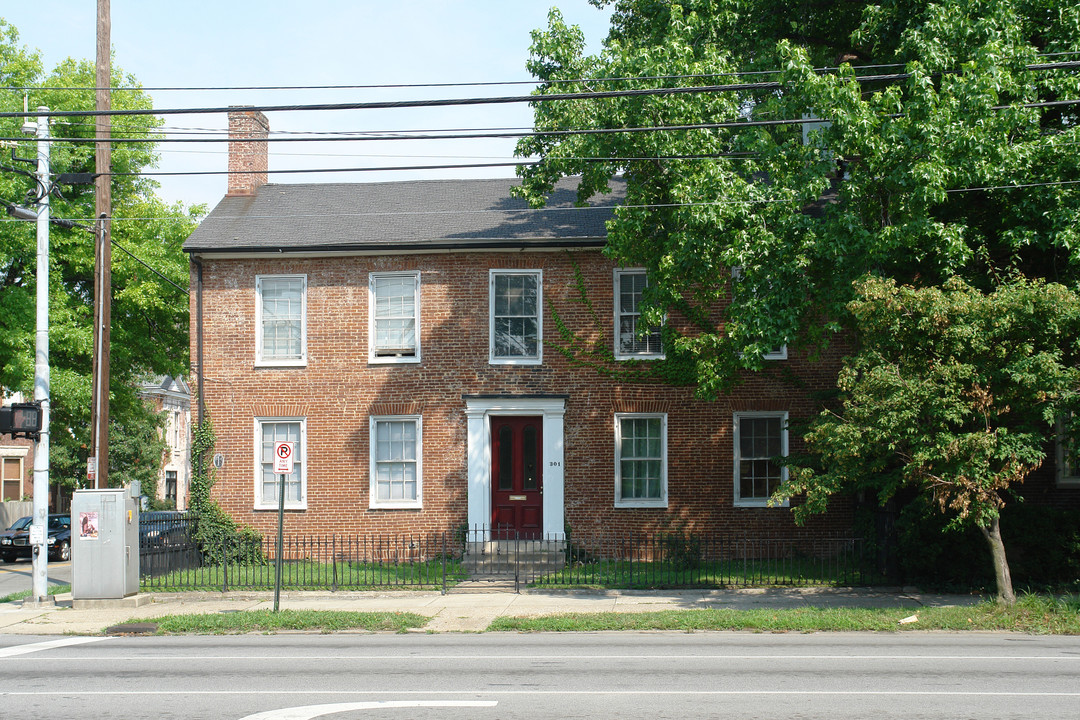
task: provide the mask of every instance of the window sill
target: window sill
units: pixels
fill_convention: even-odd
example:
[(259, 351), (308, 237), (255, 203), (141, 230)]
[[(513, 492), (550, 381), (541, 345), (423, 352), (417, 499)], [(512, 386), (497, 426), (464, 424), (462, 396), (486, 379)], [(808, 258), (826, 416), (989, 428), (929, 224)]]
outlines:
[(533, 366), (542, 365), (542, 358), (489, 358), (489, 365), (512, 365)]
[(666, 509), (668, 505), (666, 498), (659, 500), (629, 500), (627, 501), (617, 500), (613, 506), (617, 509)]
[(614, 359), (617, 361), (622, 361), (641, 360), (645, 361), (664, 360), (666, 359), (666, 354), (631, 354), (627, 355), (619, 354), (615, 354)]
[[(291, 503), (286, 503), (284, 507), (285, 511), (304, 511), (308, 510), (306, 502), (301, 504)], [(278, 511), (278, 504), (274, 504), (272, 505), (255, 505), (252, 510), (259, 511)]]
[(749, 500), (736, 499), (733, 504), (734, 507), (739, 508), (752, 508), (775, 509), (788, 508), (790, 503), (786, 502), (779, 504), (769, 504), (768, 500), (753, 499)]
[(254, 368), (282, 368), (307, 367), (307, 359), (300, 359), (298, 360), (256, 360), (254, 364)]
[(422, 359), (418, 356), (386, 357), (373, 357), (369, 356), (368, 363), (370, 365), (414, 364), (419, 364)]
[(422, 509), (422, 502), (417, 501), (415, 502), (397, 502), (385, 501), (383, 502), (373, 503), (369, 504), (369, 510), (386, 510), (409, 509)]

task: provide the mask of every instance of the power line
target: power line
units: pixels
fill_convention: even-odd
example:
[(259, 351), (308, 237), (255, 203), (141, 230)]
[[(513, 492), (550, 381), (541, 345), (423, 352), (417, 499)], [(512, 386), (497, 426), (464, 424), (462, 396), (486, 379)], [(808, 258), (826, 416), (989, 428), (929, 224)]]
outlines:
[[(422, 210), (404, 211), (292, 214), (226, 216), (222, 215), (216, 216), (215, 220), (248, 220), (269, 219), (274, 220), (341, 217), (388, 217), (399, 216), (513, 214), (556, 212), (608, 212), (618, 209), (650, 209), (717, 206), (739, 204), (753, 204), (808, 203), (808, 198), (795, 196), (788, 198), (768, 198), (721, 200), (682, 203), (626, 204), (591, 205), (582, 207), (568, 206), (534, 208), (467, 210), (451, 210), (429, 211)], [(1080, 180), (1037, 182), (1009, 185), (958, 188), (945, 190), (946, 194), (982, 191), (1024, 189), (1040, 187), (1067, 186), (1080, 184)], [(172, 216), (153, 216), (149, 217), (112, 217), (113, 222), (180, 221), (186, 222), (191, 219)], [(0, 217), (0, 222), (22, 223), (34, 221), (8, 217)], [(95, 218), (74, 218), (69, 222), (93, 222)]]
[[(779, 74), (785, 71), (778, 69), (658, 75), (646, 76), (614, 76), (595, 78), (584, 77), (579, 78), (544, 80), (466, 81), (453, 82), (310, 85), (171, 86), (110, 87), (109, 90), (119, 92), (175, 92), (246, 91), (367, 90), (510, 86), (552, 84), (608, 83), (615, 82), (696, 79), (727, 77), (742, 77)], [(9, 86), (0, 89), (22, 92), (39, 90), (96, 91), (97, 87), (75, 86)], [(905, 67), (905, 62), (849, 66), (854, 72)], [(1067, 62), (1027, 65), (1025, 70), (1066, 69), (1076, 65)], [(1036, 57), (1056, 57), (1080, 55), (1080, 50), (1067, 52), (1039, 53)], [(817, 73), (835, 72), (841, 70), (842, 66), (826, 66), (811, 69)]]

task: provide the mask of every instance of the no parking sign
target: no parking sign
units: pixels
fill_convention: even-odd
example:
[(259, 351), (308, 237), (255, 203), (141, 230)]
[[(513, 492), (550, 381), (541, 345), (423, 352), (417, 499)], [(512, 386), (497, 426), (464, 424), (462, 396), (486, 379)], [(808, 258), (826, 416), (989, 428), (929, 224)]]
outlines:
[(274, 465), (273, 470), (275, 474), (292, 474), (294, 467), (294, 460), (296, 443), (292, 442), (275, 442), (274, 447)]

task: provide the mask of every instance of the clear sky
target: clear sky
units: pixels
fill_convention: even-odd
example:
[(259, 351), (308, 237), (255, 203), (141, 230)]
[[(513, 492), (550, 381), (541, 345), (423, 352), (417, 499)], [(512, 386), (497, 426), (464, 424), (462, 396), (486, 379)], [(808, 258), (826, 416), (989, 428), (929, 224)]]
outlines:
[[(531, 79), (525, 68), (532, 30), (546, 26), (548, 9), (557, 5), (568, 22), (580, 25), (593, 53), (606, 33), (609, 15), (580, 0), (309, 0), (305, 2), (278, 0), (111, 0), (113, 65), (132, 75), (146, 88), (176, 88), (361, 85), (518, 81)], [(512, 161), (513, 140), (272, 143), (269, 169), (388, 166)], [(372, 110), (268, 113), (272, 132), (342, 132), (450, 128), (531, 127), (533, 115), (526, 104), (409, 110)], [(313, 90), (150, 90), (156, 108), (335, 103), (527, 94), (531, 85), (503, 85), (487, 87)], [(96, 43), (96, 0), (5, 0), (0, 15), (19, 30), (21, 44), (40, 51), (47, 70), (66, 57), (94, 60)], [(271, 175), (271, 182), (344, 182), (402, 180), (421, 178), (513, 176), (512, 167), (464, 170)], [(165, 145), (160, 146), (160, 171), (225, 171), (225, 144)], [(158, 177), (164, 200), (214, 205), (225, 192), (225, 176)], [(220, 115), (167, 115), (166, 129), (226, 129), (226, 118)]]

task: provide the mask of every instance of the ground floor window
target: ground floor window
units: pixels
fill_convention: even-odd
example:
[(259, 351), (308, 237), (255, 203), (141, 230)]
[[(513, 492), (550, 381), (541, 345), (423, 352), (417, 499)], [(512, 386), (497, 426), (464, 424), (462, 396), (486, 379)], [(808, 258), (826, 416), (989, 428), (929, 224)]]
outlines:
[(165, 487), (165, 499), (168, 500), (176, 501), (177, 497), (177, 472), (173, 470), (166, 470)]
[(788, 455), (787, 412), (741, 412), (734, 415), (734, 452), (735, 504), (743, 506), (765, 506), (772, 495), (787, 476), (787, 470), (777, 459)]
[(371, 465), (370, 470), (370, 508), (418, 508), (422, 506), (422, 481), (421, 464), (422, 432), (420, 416), (393, 416), (389, 417), (371, 417), (370, 424)]
[(274, 473), (274, 447), (277, 442), (295, 442), (293, 473), (285, 476), (285, 507), (291, 509), (306, 509), (306, 421), (302, 418), (255, 418), (256, 446), (256, 476), (255, 509), (277, 509), (281, 475)]
[(615, 436), (616, 462), (615, 507), (667, 507), (666, 447), (666, 414), (642, 414), (620, 413), (615, 415)]

